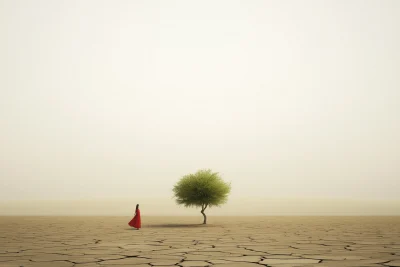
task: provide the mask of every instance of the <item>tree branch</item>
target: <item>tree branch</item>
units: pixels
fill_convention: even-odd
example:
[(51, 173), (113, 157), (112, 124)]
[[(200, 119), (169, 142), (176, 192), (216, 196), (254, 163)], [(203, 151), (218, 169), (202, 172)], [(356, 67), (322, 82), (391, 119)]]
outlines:
[(205, 211), (208, 206), (208, 204), (203, 204), (202, 207), (202, 211)]

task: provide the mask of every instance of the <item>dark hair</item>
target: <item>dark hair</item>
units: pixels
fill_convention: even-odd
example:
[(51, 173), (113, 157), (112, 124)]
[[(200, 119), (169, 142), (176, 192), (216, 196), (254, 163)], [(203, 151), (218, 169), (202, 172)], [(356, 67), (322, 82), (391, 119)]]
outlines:
[(136, 205), (136, 211), (139, 207), (139, 204)]

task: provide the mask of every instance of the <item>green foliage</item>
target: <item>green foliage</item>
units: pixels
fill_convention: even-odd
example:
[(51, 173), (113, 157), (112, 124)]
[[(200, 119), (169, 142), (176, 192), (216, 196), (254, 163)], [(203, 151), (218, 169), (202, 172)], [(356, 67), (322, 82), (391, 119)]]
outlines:
[(219, 206), (227, 202), (228, 196), (230, 192), (231, 188), (230, 184), (224, 182), (221, 178), (218, 173), (215, 173), (210, 170), (200, 170), (195, 173), (183, 176), (181, 180), (174, 186), (173, 190), (177, 204), (187, 207), (202, 207), (203, 211), (207, 207)]

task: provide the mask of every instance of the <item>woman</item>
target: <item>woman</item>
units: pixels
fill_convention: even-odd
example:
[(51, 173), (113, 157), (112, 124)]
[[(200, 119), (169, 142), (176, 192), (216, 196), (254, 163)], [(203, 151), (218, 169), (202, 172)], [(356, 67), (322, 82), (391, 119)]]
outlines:
[(128, 224), (132, 227), (136, 228), (136, 230), (139, 230), (141, 227), (141, 219), (140, 215), (139, 204), (137, 204), (136, 207), (135, 214), (133, 218)]

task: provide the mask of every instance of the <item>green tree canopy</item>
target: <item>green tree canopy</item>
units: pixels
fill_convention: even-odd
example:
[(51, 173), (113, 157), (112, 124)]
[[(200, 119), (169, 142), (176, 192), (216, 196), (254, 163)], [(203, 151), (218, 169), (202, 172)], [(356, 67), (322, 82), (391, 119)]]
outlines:
[(219, 174), (208, 169), (209, 170), (200, 170), (193, 174), (189, 174), (182, 177), (180, 181), (174, 186), (173, 191), (177, 204), (187, 207), (201, 207), (201, 212), (204, 218), (204, 224), (206, 224), (207, 218), (204, 212), (207, 207), (219, 206), (226, 203), (231, 189), (231, 185), (223, 181)]

